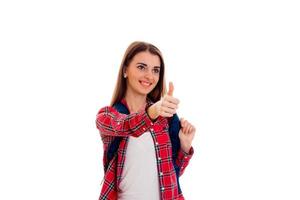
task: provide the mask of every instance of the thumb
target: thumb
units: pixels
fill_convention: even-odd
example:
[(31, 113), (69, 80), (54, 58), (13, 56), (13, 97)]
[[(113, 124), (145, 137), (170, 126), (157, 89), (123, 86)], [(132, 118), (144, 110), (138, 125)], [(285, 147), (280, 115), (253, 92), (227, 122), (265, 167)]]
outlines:
[(169, 82), (169, 90), (167, 94), (171, 96), (173, 96), (174, 87), (173, 82)]

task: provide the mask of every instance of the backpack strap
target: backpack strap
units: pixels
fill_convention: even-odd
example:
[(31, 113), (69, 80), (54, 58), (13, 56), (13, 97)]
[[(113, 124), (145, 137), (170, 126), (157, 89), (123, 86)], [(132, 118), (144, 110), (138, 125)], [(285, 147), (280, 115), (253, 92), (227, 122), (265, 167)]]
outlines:
[(178, 154), (179, 151), (181, 147), (180, 142), (179, 135), (179, 131), (181, 128), (181, 126), (179, 118), (177, 114), (175, 114), (171, 117), (173, 118), (168, 118), (169, 124), (169, 136), (171, 141), (172, 147), (172, 160), (174, 168), (176, 173), (178, 189), (179, 193), (182, 193), (179, 182), (180, 167), (178, 165), (177, 167), (176, 161)]

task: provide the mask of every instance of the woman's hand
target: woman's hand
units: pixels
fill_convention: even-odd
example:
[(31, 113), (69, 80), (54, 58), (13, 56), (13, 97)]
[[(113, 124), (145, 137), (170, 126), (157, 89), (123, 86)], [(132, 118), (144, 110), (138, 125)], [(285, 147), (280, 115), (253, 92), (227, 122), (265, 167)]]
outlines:
[(182, 118), (180, 119), (181, 127), (182, 127), (179, 132), (179, 136), (181, 147), (181, 148), (184, 152), (189, 153), (189, 151), (192, 145), (192, 141), (193, 141), (195, 135), (196, 129), (192, 124)]
[(171, 117), (175, 114), (177, 109), (178, 109), (179, 100), (173, 96), (174, 87), (172, 82), (170, 82), (169, 85), (169, 89), (168, 93), (157, 102), (148, 108), (148, 113), (151, 119), (154, 120), (159, 116), (166, 117)]

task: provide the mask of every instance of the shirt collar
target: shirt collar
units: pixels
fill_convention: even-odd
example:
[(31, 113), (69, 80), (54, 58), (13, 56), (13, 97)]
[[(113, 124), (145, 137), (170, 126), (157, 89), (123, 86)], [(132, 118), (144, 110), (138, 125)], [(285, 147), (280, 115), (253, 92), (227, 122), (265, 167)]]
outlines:
[[(123, 97), (120, 102), (121, 103), (129, 110), (128, 104), (127, 103), (125, 99), (125, 97)], [(146, 109), (152, 105), (153, 104), (154, 104), (147, 96), (146, 102), (147, 100)]]

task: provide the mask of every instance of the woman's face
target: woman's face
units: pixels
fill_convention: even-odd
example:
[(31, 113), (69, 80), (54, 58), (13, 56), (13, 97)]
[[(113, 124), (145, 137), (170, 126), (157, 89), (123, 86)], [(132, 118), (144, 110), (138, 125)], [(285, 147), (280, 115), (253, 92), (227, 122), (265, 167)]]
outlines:
[(147, 51), (145, 52), (141, 52), (135, 55), (126, 69), (127, 79), (127, 92), (134, 92), (135, 94), (142, 95), (146, 95), (152, 91), (158, 83), (160, 71), (160, 61), (159, 56), (151, 54), (151, 53)]

